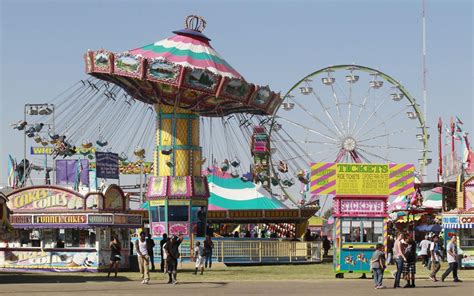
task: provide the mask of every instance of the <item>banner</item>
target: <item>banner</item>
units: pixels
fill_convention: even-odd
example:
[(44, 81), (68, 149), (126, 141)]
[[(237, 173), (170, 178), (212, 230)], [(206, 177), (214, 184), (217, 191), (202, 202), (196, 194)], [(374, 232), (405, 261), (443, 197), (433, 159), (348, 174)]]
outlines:
[(52, 147), (32, 147), (31, 145), (30, 150), (30, 154), (33, 155), (49, 155), (53, 154), (54, 150), (54, 148)]
[(342, 163), (312, 163), (311, 168), (310, 189), (312, 195), (337, 195), (360, 196), (387, 196), (389, 195), (402, 196), (410, 194), (414, 192), (414, 165), (410, 164), (372, 164), (350, 163), (346, 164)]
[(103, 152), (96, 152), (96, 178), (115, 179), (119, 179), (119, 161), (117, 153)]
[(88, 186), (89, 184), (89, 160), (85, 159), (78, 160), (74, 159), (68, 160), (56, 160), (56, 185), (79, 185), (79, 182), (81, 185)]

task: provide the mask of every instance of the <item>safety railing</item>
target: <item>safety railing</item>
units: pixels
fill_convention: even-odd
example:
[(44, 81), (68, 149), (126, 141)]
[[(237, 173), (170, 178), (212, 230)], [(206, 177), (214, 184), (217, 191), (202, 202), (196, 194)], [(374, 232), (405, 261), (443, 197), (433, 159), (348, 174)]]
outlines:
[[(214, 240), (214, 248), (212, 252), (212, 256), (213, 262), (232, 263), (250, 263), (254, 264), (263, 263), (290, 263), (313, 262), (322, 262), (322, 242), (318, 241), (310, 242), (270, 240), (237, 240)], [(191, 260), (191, 250), (189, 240), (184, 240), (180, 247), (181, 262), (186, 262)], [(159, 253), (159, 249), (155, 249), (155, 263), (161, 260)]]

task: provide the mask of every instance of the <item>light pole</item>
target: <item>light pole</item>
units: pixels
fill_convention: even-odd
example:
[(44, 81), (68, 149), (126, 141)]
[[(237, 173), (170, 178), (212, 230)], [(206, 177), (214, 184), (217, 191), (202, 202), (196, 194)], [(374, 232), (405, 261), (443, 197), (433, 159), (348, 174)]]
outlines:
[[(55, 127), (55, 108), (54, 104), (43, 103), (41, 104), (24, 104), (24, 122), (26, 123), (24, 131), (24, 158), (23, 163), (24, 167), (23, 174), (23, 186), (26, 186), (27, 168), (26, 164), (27, 158), (27, 132), (32, 125), (27, 123), (27, 115), (34, 116), (45, 116), (52, 115), (52, 124), (43, 124), (48, 126), (48, 130), (54, 133)], [(47, 164), (47, 153), (45, 149), (45, 164), (44, 168), (45, 172), (45, 182), (46, 184), (48, 171)], [(38, 130), (37, 133), (41, 133)]]

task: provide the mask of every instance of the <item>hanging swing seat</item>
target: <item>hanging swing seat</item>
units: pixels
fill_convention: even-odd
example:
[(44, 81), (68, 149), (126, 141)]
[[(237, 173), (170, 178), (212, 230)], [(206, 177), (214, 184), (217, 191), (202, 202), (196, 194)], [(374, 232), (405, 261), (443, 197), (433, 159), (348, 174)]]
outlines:
[(235, 168), (240, 166), (240, 161), (236, 158), (231, 161), (231, 165)]
[(279, 163), (278, 170), (283, 173), (287, 173), (288, 171), (288, 166), (285, 162), (281, 161)]
[(239, 173), (234, 171), (234, 172), (231, 173), (232, 178), (239, 178), (240, 177)]
[(274, 177), (271, 178), (271, 183), (274, 187), (275, 186), (279, 185), (280, 180), (278, 178)]
[(164, 155), (170, 155), (173, 151), (173, 149), (164, 149), (160, 151), (162, 152), (161, 153)]
[(92, 147), (92, 143), (90, 142), (85, 142), (80, 145), (85, 149), (88, 149)]
[(145, 155), (145, 150), (144, 148), (140, 148), (134, 151), (134, 155), (140, 158), (143, 158)]
[(96, 143), (98, 146), (103, 147), (107, 146), (108, 145), (108, 141), (104, 140), (97, 140)]
[(119, 156), (120, 157), (118, 157), (121, 162), (125, 162), (129, 159), (128, 158), (123, 151)]

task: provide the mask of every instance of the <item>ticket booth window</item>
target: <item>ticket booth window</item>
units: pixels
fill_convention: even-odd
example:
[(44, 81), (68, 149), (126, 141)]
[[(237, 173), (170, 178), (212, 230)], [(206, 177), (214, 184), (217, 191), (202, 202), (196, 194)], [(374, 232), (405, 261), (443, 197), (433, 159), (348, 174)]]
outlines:
[(189, 219), (189, 210), (188, 206), (169, 206), (168, 209), (168, 221), (178, 222), (182, 222), (190, 220)]
[(154, 222), (165, 222), (166, 220), (166, 211), (165, 206), (152, 206), (151, 209), (151, 221)]
[(460, 229), (460, 244), (461, 248), (464, 247), (473, 247), (474, 245), (474, 228), (469, 228), (471, 229)]

